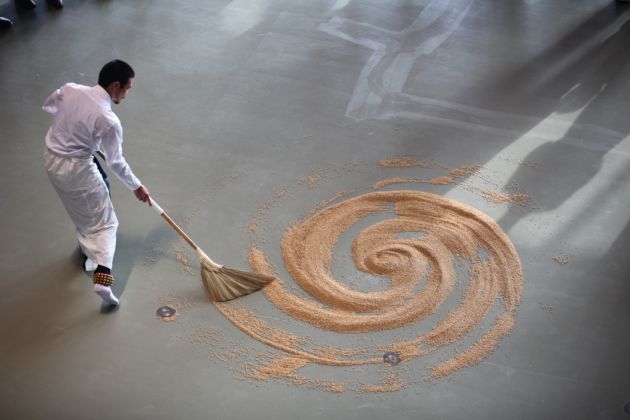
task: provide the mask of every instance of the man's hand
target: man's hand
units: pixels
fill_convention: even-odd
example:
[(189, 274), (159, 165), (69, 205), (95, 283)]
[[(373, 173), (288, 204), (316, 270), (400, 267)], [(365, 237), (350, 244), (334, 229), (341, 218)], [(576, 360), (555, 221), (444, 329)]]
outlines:
[(141, 201), (147, 203), (151, 206), (150, 193), (148, 189), (142, 185), (134, 191), (135, 196)]

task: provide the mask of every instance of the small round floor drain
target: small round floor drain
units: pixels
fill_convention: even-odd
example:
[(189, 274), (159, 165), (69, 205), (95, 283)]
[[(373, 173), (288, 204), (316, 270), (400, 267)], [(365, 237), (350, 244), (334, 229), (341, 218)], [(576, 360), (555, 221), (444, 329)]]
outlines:
[(385, 363), (389, 363), (390, 365), (394, 366), (400, 363), (401, 359), (400, 358), (400, 354), (396, 352), (386, 352), (383, 356), (383, 360)]
[(176, 309), (172, 307), (168, 306), (162, 306), (157, 309), (156, 314), (159, 317), (166, 320), (171, 320), (177, 313)]

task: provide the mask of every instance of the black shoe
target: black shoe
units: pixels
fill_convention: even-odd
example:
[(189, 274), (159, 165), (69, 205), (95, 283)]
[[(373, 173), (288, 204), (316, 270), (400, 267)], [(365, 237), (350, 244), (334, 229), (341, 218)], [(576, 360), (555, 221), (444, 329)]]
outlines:
[(5, 29), (3, 28), (8, 28), (12, 26), (12, 21), (9, 19), (4, 17), (0, 17), (0, 28)]
[(18, 0), (19, 5), (23, 8), (27, 10), (31, 10), (35, 8), (36, 7), (36, 3), (35, 0)]
[(56, 9), (61, 9), (63, 8), (63, 4), (62, 0), (48, 0), (48, 4), (55, 8)]

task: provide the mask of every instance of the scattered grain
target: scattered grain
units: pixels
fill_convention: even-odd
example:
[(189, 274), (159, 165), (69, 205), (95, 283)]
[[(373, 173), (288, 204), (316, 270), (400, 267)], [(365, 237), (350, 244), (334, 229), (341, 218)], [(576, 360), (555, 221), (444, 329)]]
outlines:
[(563, 265), (567, 264), (570, 260), (570, 258), (568, 255), (562, 254), (563, 255), (558, 255), (553, 257), (553, 260), (557, 262), (559, 264)]
[(394, 178), (390, 178), (383, 180), (379, 181), (372, 185), (372, 188), (376, 190), (381, 189), (389, 185), (396, 184), (405, 183), (409, 183), (418, 182), (418, 180), (414, 178), (404, 177), (392, 177)]
[(451, 184), (455, 182), (455, 179), (451, 176), (440, 176), (442, 177), (437, 177), (430, 179), (424, 182), (426, 182), (435, 185), (446, 185)]
[(527, 194), (503, 194), (497, 193), (490, 191), (482, 191), (484, 198), (488, 201), (494, 203), (502, 204), (511, 203), (521, 203), (527, 201), (529, 198)]
[(413, 167), (428, 168), (433, 166), (433, 164), (429, 162), (420, 162), (413, 159), (409, 157), (403, 156), (399, 157), (390, 159), (379, 160), (379, 164), (381, 167), (392, 168), (404, 168)]
[(380, 385), (363, 385), (358, 388), (358, 391), (362, 393), (382, 393), (395, 392), (400, 390), (406, 387), (406, 384), (400, 380), (397, 376), (393, 374), (389, 374), (386, 379), (385, 383)]

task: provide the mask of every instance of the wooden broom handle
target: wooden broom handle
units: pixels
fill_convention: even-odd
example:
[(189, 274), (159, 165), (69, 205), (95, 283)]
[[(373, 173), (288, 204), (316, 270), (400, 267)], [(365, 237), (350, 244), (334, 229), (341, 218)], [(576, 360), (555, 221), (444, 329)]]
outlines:
[[(151, 204), (154, 209), (162, 216), (191, 247), (196, 251), (200, 248), (192, 240), (166, 213), (152, 198), (150, 198)], [(100, 149), (95, 152), (104, 160), (107, 160), (104, 154)]]
[(159, 213), (173, 228), (196, 252), (199, 248), (189, 236), (177, 225), (159, 205), (150, 197), (151, 205), (155, 211)]

